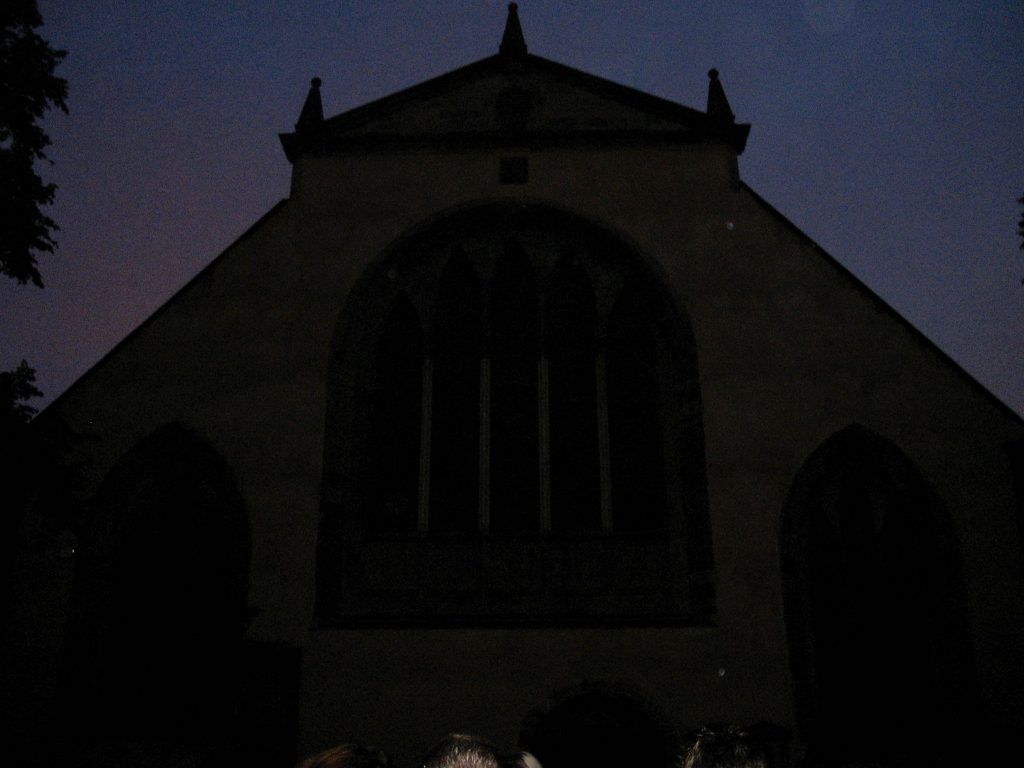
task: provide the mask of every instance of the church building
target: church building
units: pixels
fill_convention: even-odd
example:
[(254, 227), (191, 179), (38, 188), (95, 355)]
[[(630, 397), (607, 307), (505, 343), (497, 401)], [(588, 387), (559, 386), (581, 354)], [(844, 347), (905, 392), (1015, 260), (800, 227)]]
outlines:
[(251, 765), (282, 766), (344, 740), (374, 744), (405, 767), (448, 732), (473, 733), (536, 755), (545, 767), (669, 765), (681, 734), (711, 721), (748, 725), (781, 765), (900, 761), (954, 735), (1024, 730), (1024, 616), (1021, 524), (1024, 519), (1024, 422), (743, 181), (738, 168), (751, 125), (737, 122), (717, 70), (710, 70), (706, 108), (685, 107), (532, 54), (513, 4), (496, 54), (337, 116), (325, 116), (315, 78), (293, 130), (279, 137), (293, 174), (289, 194), (39, 416), (38, 429), (61, 422), (77, 436), (68, 459), (82, 474), (77, 528), (45, 545), (25, 534), (18, 568), (8, 691), (25, 721), (58, 728), (82, 755), (112, 754), (130, 744), (231, 745)]

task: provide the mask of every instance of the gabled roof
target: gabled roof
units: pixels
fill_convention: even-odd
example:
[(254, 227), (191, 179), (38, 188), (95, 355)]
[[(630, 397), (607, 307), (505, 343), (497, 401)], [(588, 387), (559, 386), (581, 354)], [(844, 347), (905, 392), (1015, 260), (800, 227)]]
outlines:
[(723, 143), (741, 154), (751, 126), (736, 123), (715, 70), (711, 70), (707, 112), (687, 107), (528, 53), (513, 3), (499, 53), (328, 119), (314, 120), (320, 102), (319, 80), (315, 78), (295, 131), (280, 136), (289, 161), (305, 154), (327, 154), (343, 150), (422, 146), (457, 148), (515, 145), (528, 147), (586, 144), (675, 144), (705, 142)]

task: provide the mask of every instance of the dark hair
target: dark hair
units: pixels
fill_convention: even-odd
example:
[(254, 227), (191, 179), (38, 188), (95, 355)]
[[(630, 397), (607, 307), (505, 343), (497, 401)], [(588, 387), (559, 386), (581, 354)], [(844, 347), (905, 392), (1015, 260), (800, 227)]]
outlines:
[(451, 734), (432, 748), (424, 758), (422, 768), (504, 768), (506, 763), (496, 748), (485, 740), (474, 736), (462, 734)]
[(347, 743), (335, 746), (306, 759), (299, 764), (297, 768), (386, 768), (390, 765), (387, 756), (381, 751), (355, 744)]
[(767, 768), (767, 761), (763, 751), (744, 729), (733, 725), (715, 725), (705, 726), (685, 741), (684, 750), (679, 764), (679, 768)]

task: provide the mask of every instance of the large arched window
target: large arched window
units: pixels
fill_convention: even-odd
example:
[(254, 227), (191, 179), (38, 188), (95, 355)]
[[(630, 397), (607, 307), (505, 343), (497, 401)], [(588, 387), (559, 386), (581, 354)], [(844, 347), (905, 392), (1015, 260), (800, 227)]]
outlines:
[(706, 621), (711, 609), (710, 560), (699, 388), (691, 331), (666, 288), (638, 255), (606, 231), (564, 215), (535, 207), (491, 205), (444, 218), (401, 241), (364, 274), (341, 315), (332, 353), (318, 578), (317, 612), (323, 622), (424, 620), (553, 621), (622, 618)]

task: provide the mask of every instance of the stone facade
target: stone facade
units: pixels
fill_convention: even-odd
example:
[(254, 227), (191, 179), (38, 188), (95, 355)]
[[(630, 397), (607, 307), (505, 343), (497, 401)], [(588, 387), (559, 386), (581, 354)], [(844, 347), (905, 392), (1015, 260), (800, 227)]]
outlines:
[[(217, 469), (199, 508), (244, 509), (245, 525), (215, 528), (226, 556), (247, 564), (247, 599), (222, 598), (242, 615), (249, 659), (240, 671), (257, 722), (260, 700), (284, 719), (294, 716), (302, 754), (351, 737), (380, 745), (407, 763), (447, 731), (480, 732), (510, 747), (521, 739), (543, 751), (546, 716), (572, 719), (573, 703), (588, 699), (666, 734), (710, 721), (771, 722), (793, 730), (794, 745), (844, 737), (826, 729), (828, 692), (849, 684), (826, 679), (819, 601), (842, 594), (815, 592), (813, 515), (831, 514), (846, 537), (841, 501), (820, 501), (816, 451), (849, 428), (868, 436), (855, 444), (880, 462), (852, 460), (875, 495), (858, 506), (877, 550), (885, 519), (900, 519), (909, 476), (924, 489), (914, 519), (944, 532), (915, 539), (912, 524), (883, 559), (920, 547), (940, 550), (942, 589), (881, 569), (905, 587), (955, 608), (921, 617), (928, 625), (907, 655), (951, 653), (931, 669), (971, 666), (950, 697), (976, 701), (985, 720), (1007, 729), (1024, 727), (1020, 541), (1008, 443), (1024, 438), (1024, 423), (738, 178), (737, 163), (748, 127), (735, 124), (715, 75), (707, 113), (674, 105), (522, 52), (501, 54), (336, 118), (323, 120), (316, 84), (296, 132), (282, 137), (294, 170), (291, 193), (49, 408), (39, 422), (59, 418), (84, 436), (73, 457), (84, 465), (90, 523), (81, 534), (75, 588), (70, 567), (23, 589), (54, 607), (49, 654), (31, 657), (39, 678), (55, 680), (61, 645), (108, 642), (113, 618), (99, 626), (89, 612), (126, 609), (82, 577), (118, 560), (118, 547), (144, 546), (124, 532), (143, 494), (135, 465), (172, 467), (178, 453), (145, 453), (148, 440), (172, 433), (182, 457), (208, 451)], [(610, 518), (566, 532), (544, 522), (542, 501), (533, 531), (470, 530), (444, 537), (415, 509), (410, 530), (375, 537), (349, 526), (364, 505), (372, 431), (373, 385), (366, 380), (394, 277), (432, 292), (452, 243), (492, 238), (498, 244), (516, 238), (542, 282), (562, 257), (582, 259), (604, 247), (653, 285), (690, 336), (665, 347), (694, 360), (693, 380), (656, 379), (696, 409), (697, 431), (664, 398), (655, 412), (668, 440), (696, 447), (700, 470), (680, 482), (688, 458), (663, 453), (668, 518), (642, 535), (620, 534)], [(198, 621), (184, 599), (167, 612), (147, 611), (151, 624)], [(86, 652), (81, 686), (104, 686), (102, 664)], [(485, 467), (467, 479), (478, 496), (482, 476), (492, 489), (502, 468)], [(878, 698), (905, 694), (900, 683), (878, 680)], [(466, 247), (474, 268), (489, 275), (495, 264)], [(159, 561), (188, 572), (189, 551)], [(455, 565), (475, 558), (496, 567), (489, 573)], [(960, 633), (957, 643), (927, 645), (929, 637)], [(611, 457), (596, 487), (609, 496)], [(891, 593), (877, 585), (853, 591), (865, 598)], [(540, 590), (534, 599), (514, 602), (519, 588)], [(848, 614), (882, 623), (868, 607)], [(152, 503), (145, 514), (176, 516)], [(144, 652), (132, 660), (146, 676)]]

